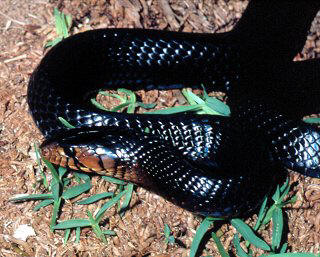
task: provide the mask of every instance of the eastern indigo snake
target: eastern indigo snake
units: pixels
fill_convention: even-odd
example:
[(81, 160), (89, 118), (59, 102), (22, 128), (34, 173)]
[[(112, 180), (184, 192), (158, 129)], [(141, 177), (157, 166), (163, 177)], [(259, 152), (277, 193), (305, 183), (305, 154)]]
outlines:
[[(303, 47), (311, 22), (320, 7), (319, 1), (263, 1), (253, 0), (236, 26), (231, 32), (219, 34), (203, 34), (131, 29), (103, 29), (80, 33), (64, 40), (49, 51), (31, 76), (28, 89), (28, 102), (34, 121), (46, 138), (42, 146), (42, 153), (50, 162), (75, 169), (126, 179), (158, 193), (182, 207), (199, 214), (220, 217), (237, 216), (255, 208), (274, 183), (275, 179), (284, 174), (284, 169), (288, 168), (313, 177), (320, 177), (320, 131), (317, 126), (304, 123), (301, 119), (303, 114), (319, 111), (319, 62), (315, 60), (293, 63), (293, 58)], [(130, 114), (106, 112), (95, 109), (87, 99), (99, 89), (125, 87), (132, 89), (163, 89), (200, 86), (204, 85), (208, 91), (217, 90), (227, 92), (232, 117), (187, 114), (161, 115)], [(61, 116), (77, 128), (68, 130), (57, 120)]]

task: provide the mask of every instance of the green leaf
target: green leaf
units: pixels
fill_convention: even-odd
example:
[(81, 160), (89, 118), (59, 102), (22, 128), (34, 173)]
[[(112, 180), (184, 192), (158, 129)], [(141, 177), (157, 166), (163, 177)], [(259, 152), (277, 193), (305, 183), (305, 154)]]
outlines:
[(102, 232), (104, 235), (115, 236), (117, 235), (115, 231), (109, 230), (102, 230)]
[(107, 243), (106, 239), (99, 225), (99, 221), (95, 219), (94, 218), (91, 212), (89, 211), (87, 211), (87, 214), (89, 218), (90, 223), (94, 233), (95, 233), (97, 237), (101, 239), (105, 244)]
[(112, 197), (114, 196), (114, 192), (106, 192), (104, 193), (96, 194), (83, 200), (76, 202), (76, 203), (80, 205), (85, 204), (90, 204), (98, 201), (105, 198)]
[(20, 195), (10, 198), (9, 201), (16, 202), (31, 200), (40, 200), (53, 199), (53, 195), (51, 194), (33, 194), (29, 195), (22, 195), (22, 196)]
[(136, 105), (137, 107), (141, 107), (145, 109), (151, 109), (155, 108), (157, 104), (156, 103), (152, 103), (148, 104), (140, 102), (136, 102)]
[(261, 238), (257, 237), (249, 226), (241, 220), (239, 219), (233, 219), (232, 218), (231, 223), (236, 229), (244, 238), (244, 239), (248, 241), (255, 246), (263, 250), (269, 251), (270, 249), (269, 245), (264, 241)]
[(278, 184), (275, 192), (273, 196), (272, 195), (272, 199), (275, 201), (273, 202), (278, 202), (278, 201), (280, 197), (280, 189)]
[(54, 229), (65, 229), (81, 227), (86, 227), (91, 226), (91, 224), (89, 220), (85, 219), (75, 219), (71, 220), (63, 221), (54, 226)]
[(237, 254), (240, 257), (250, 257), (243, 249), (240, 244), (240, 240), (237, 232), (234, 237), (233, 242), (235, 246)]
[(99, 223), (102, 218), (105, 211), (108, 210), (108, 209), (119, 201), (120, 201), (121, 197), (126, 194), (126, 191), (123, 191), (121, 192), (109, 201), (104, 204), (98, 212), (96, 216), (96, 219)]
[(64, 235), (64, 242), (63, 242), (64, 244), (65, 246), (70, 236), (71, 230), (72, 229), (66, 229)]
[(60, 210), (61, 203), (61, 199), (60, 197), (56, 200), (54, 199), (53, 207), (53, 211), (50, 224), (50, 230), (53, 231), (54, 231), (56, 223), (57, 223), (57, 220), (58, 214)]
[(49, 205), (53, 203), (55, 201), (52, 199), (47, 199), (42, 201), (33, 208), (34, 211), (38, 211), (40, 209)]
[(159, 110), (154, 111), (150, 112), (146, 112), (143, 114), (167, 114), (165, 115), (171, 114), (187, 112), (193, 111), (197, 111), (202, 110), (202, 106), (198, 105), (192, 105), (190, 106), (178, 106), (170, 108)]
[(62, 37), (58, 37), (54, 39), (47, 42), (44, 47), (46, 48), (51, 47), (57, 44), (62, 41), (63, 37), (61, 36)]
[(71, 17), (72, 16), (66, 15), (58, 10), (57, 8), (54, 8), (54, 14), (56, 26), (56, 31), (58, 35), (63, 37), (65, 38), (69, 36), (68, 30), (71, 25), (72, 20)]
[(195, 257), (198, 250), (198, 248), (205, 234), (213, 223), (212, 219), (209, 218), (211, 217), (206, 217), (199, 226), (193, 239), (190, 249), (190, 257)]
[(52, 164), (53, 163), (51, 163), (47, 160), (44, 158), (42, 158), (42, 159), (47, 167), (48, 167), (52, 175), (54, 180), (58, 183), (61, 183), (59, 176), (56, 170)]
[(280, 246), (283, 228), (283, 218), (282, 209), (280, 208), (276, 208), (273, 213), (272, 219), (273, 223), (272, 236), (272, 247), (273, 251), (276, 251)]
[(306, 118), (308, 119), (303, 119), (304, 122), (309, 123), (320, 123), (320, 118)]
[(93, 105), (97, 108), (104, 111), (110, 111), (108, 109), (103, 106), (103, 105), (98, 102), (97, 102), (95, 98), (91, 98), (90, 100)]
[(59, 116), (58, 119), (66, 128), (74, 128), (76, 127), (72, 125), (66, 120), (62, 117)]
[(285, 253), (287, 249), (288, 243), (284, 243), (281, 248), (280, 251), (280, 253)]
[(81, 231), (80, 227), (76, 227), (76, 238), (75, 243), (80, 243), (80, 235)]
[(182, 92), (182, 93), (190, 105), (201, 104), (205, 104), (205, 101), (203, 100), (198, 96), (191, 91), (187, 89), (183, 89)]
[(91, 189), (91, 183), (89, 180), (88, 182), (74, 186), (70, 188), (63, 192), (62, 197), (64, 199), (70, 199), (80, 195), (85, 192)]
[(213, 110), (221, 114), (222, 115), (226, 116), (230, 116), (231, 112), (229, 107), (224, 103), (218, 99), (213, 97), (208, 97), (210, 98), (206, 99), (206, 105), (212, 109)]
[(267, 200), (268, 200), (267, 196), (265, 196), (262, 204), (260, 208), (257, 221), (254, 227), (254, 229), (256, 232), (259, 228), (263, 219), (265, 216), (266, 212), (266, 208)]
[(215, 245), (216, 243), (218, 249), (221, 256), (222, 257), (230, 257), (228, 253), (225, 250), (219, 238), (216, 234), (217, 233), (212, 232), (211, 235), (211, 236), (215, 242)]
[(168, 224), (164, 224), (164, 232), (165, 238), (168, 238), (170, 236), (171, 232), (170, 228)]
[(127, 192), (126, 194), (120, 210), (119, 212), (121, 217), (122, 216), (123, 216), (129, 205), (131, 200), (134, 187), (134, 185), (130, 183), (129, 182), (126, 186), (126, 190)]

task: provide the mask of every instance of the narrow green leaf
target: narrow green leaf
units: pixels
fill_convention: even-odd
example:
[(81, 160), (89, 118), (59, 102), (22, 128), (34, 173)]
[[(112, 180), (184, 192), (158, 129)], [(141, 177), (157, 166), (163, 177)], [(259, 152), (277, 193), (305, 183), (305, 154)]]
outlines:
[(275, 192), (273, 196), (272, 195), (272, 199), (275, 201), (273, 202), (277, 202), (279, 200), (280, 196), (280, 189), (278, 184)]
[(211, 235), (212, 239), (215, 241), (215, 245), (216, 244), (218, 249), (221, 256), (222, 257), (230, 257), (229, 255), (224, 248), (219, 238), (216, 234), (217, 233), (212, 232)]
[(261, 238), (257, 237), (249, 226), (241, 220), (239, 219), (233, 219), (232, 218), (231, 223), (236, 229), (244, 238), (244, 239), (248, 241), (255, 246), (263, 250), (269, 251), (270, 249), (269, 245), (264, 241)]
[(75, 177), (82, 180), (86, 182), (90, 182), (91, 181), (91, 177), (87, 174), (82, 172), (74, 172)]
[(209, 97), (208, 99), (207, 97), (205, 104), (213, 110), (225, 116), (230, 116), (231, 112), (231, 111), (228, 105), (227, 105), (223, 102), (218, 99), (213, 97)]
[(213, 221), (206, 217), (199, 226), (193, 239), (190, 250), (190, 257), (195, 257), (198, 250), (198, 248), (202, 240), (202, 239), (209, 228), (213, 223)]
[(52, 175), (54, 180), (59, 183), (60, 181), (59, 175), (58, 174), (56, 170), (52, 164), (53, 163), (51, 163), (47, 160), (44, 158), (42, 158), (42, 159), (45, 164), (49, 169)]
[(135, 186), (131, 183), (128, 183), (126, 187), (127, 194), (126, 192), (126, 194), (120, 210), (119, 212), (121, 217), (122, 216), (123, 216), (129, 205), (131, 200), (134, 187)]
[(60, 182), (61, 180), (67, 172), (67, 168), (60, 166), (59, 166), (58, 171), (59, 177)]
[(98, 94), (100, 94), (106, 96), (112, 97), (117, 99), (120, 100), (121, 103), (123, 103), (127, 101), (127, 97), (123, 97), (117, 94), (111, 94), (107, 92), (103, 91), (99, 91)]
[(265, 216), (266, 212), (266, 208), (267, 200), (268, 200), (267, 196), (265, 196), (262, 204), (260, 208), (257, 221), (254, 227), (254, 229), (256, 232), (259, 228), (263, 219)]
[(205, 101), (203, 100), (198, 96), (191, 91), (187, 89), (184, 89), (183, 88), (182, 93), (186, 99), (188, 101), (190, 105), (199, 104), (205, 104)]
[(56, 200), (55, 198), (54, 200), (53, 207), (53, 211), (50, 224), (50, 230), (53, 231), (54, 231), (56, 223), (57, 223), (57, 220), (58, 214), (60, 210), (61, 203), (61, 199), (60, 197)]
[(125, 108), (129, 106), (131, 104), (128, 100), (128, 102), (126, 102), (115, 107), (110, 110), (110, 111), (115, 112), (120, 111)]
[(90, 181), (88, 182), (74, 186), (70, 188), (63, 192), (62, 197), (64, 199), (70, 199), (80, 195), (85, 192), (91, 189), (91, 185)]
[(115, 236), (117, 235), (115, 231), (109, 230), (102, 230), (102, 232), (104, 235)]
[(34, 211), (38, 211), (40, 209), (49, 205), (53, 203), (55, 201), (52, 199), (47, 199), (42, 201), (33, 208)]
[(136, 102), (136, 105), (137, 107), (141, 107), (145, 109), (151, 109), (155, 108), (157, 104), (156, 103), (152, 103), (148, 104), (140, 102)]
[(126, 194), (126, 191), (123, 191), (121, 192), (109, 201), (103, 205), (99, 211), (98, 212), (96, 216), (96, 219), (99, 223), (102, 218), (105, 211), (108, 210), (108, 209), (119, 201), (120, 201), (121, 197)]
[(240, 240), (237, 232), (234, 237), (233, 242), (235, 246), (237, 254), (240, 257), (250, 257), (243, 249), (240, 244)]
[(53, 199), (53, 195), (51, 194), (33, 194), (29, 195), (20, 195), (10, 198), (9, 201), (16, 202), (31, 200), (40, 200)]
[(97, 108), (104, 111), (110, 111), (108, 109), (103, 106), (103, 105), (98, 102), (97, 102), (95, 98), (91, 98), (90, 100), (93, 105)]
[(74, 128), (76, 127), (72, 125), (66, 120), (62, 117), (59, 116), (58, 119), (66, 128)]
[(285, 253), (287, 249), (288, 243), (284, 243), (281, 248), (280, 251), (280, 253)]
[(320, 118), (306, 118), (308, 119), (303, 119), (304, 122), (309, 123), (320, 123)]
[(97, 237), (101, 239), (105, 244), (107, 243), (106, 239), (98, 223), (99, 223), (99, 221), (95, 219), (94, 218), (91, 212), (89, 211), (87, 211), (87, 214), (89, 218), (90, 223), (94, 233), (95, 233)]
[(63, 37), (58, 37), (54, 39), (47, 42), (44, 47), (46, 48), (54, 46), (60, 42), (62, 41)]
[(276, 208), (273, 213), (272, 219), (273, 223), (272, 236), (272, 247), (273, 251), (276, 251), (280, 246), (283, 228), (283, 216), (282, 209), (280, 208)]
[(75, 220), (71, 220), (63, 221), (54, 226), (54, 229), (65, 229), (81, 227), (87, 227), (92, 225), (88, 219), (73, 219)]
[(289, 186), (289, 178), (286, 178), (286, 180), (282, 186), (280, 188), (280, 192), (283, 193)]
[(146, 112), (143, 114), (171, 114), (187, 112), (193, 111), (197, 111), (202, 110), (202, 106), (198, 105), (192, 105), (190, 106), (178, 106), (170, 108), (159, 110), (154, 111), (150, 112)]
[(81, 228), (80, 227), (76, 227), (76, 238), (75, 243), (80, 243), (80, 238)]
[(164, 224), (164, 232), (165, 238), (168, 238), (170, 236), (171, 232), (170, 228), (168, 224)]
[(283, 207), (287, 205), (288, 204), (294, 204), (295, 203), (297, 199), (297, 195), (294, 196), (290, 199), (284, 202), (282, 202), (280, 207)]
[(56, 33), (60, 36), (63, 36), (63, 20), (61, 18), (61, 12), (56, 8), (54, 8), (54, 12), (53, 12), (55, 20), (56, 29)]
[(271, 219), (274, 211), (275, 209), (276, 207), (277, 209), (277, 204), (274, 203), (268, 210), (266, 214), (261, 223), (264, 225), (265, 225), (270, 222)]
[(66, 229), (64, 235), (64, 245), (66, 245), (70, 235), (71, 231), (71, 229)]
[(90, 204), (98, 201), (105, 198), (112, 197), (114, 196), (114, 192), (107, 192), (103, 193), (97, 194), (80, 201), (76, 202), (76, 203), (80, 205), (85, 204)]

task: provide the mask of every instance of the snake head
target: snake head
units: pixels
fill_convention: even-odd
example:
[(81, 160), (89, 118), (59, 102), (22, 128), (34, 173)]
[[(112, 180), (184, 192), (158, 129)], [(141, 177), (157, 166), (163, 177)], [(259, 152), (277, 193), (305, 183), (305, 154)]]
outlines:
[(135, 134), (127, 130), (128, 136), (124, 137), (122, 133), (119, 137), (119, 129), (115, 130), (112, 129), (107, 131), (103, 129), (76, 128), (64, 132), (44, 142), (40, 148), (42, 157), (46, 159), (50, 162), (57, 165), (75, 170), (109, 176), (129, 181), (133, 183), (146, 186), (148, 182), (143, 174), (139, 165), (132, 157), (132, 149), (134, 149), (134, 143), (130, 143), (130, 139), (135, 138)]

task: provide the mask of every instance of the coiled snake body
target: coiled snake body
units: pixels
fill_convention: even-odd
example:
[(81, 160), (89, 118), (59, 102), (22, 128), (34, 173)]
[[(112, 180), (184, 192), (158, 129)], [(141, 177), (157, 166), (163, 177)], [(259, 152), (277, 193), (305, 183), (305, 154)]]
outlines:
[[(318, 111), (319, 106), (314, 104), (319, 95), (317, 87), (318, 61), (290, 62), (305, 41), (306, 32), (319, 6), (318, 1), (299, 1), (293, 4), (289, 1), (251, 1), (243, 17), (233, 31), (222, 34), (194, 34), (151, 30), (109, 29), (95, 30), (78, 34), (64, 40), (48, 52), (32, 75), (28, 86), (28, 102), (30, 110), (36, 124), (47, 139), (42, 146), (42, 155), (53, 163), (79, 170), (112, 176), (130, 181), (154, 191), (180, 206), (196, 213), (218, 217), (228, 217), (241, 215), (255, 208), (274, 183), (277, 177), (283, 175), (283, 168), (289, 168), (308, 176), (320, 177), (320, 131), (316, 126), (304, 123), (300, 119), (303, 112)], [(100, 88), (115, 88), (119, 87), (164, 89), (188, 86), (192, 87), (204, 84), (207, 90), (220, 90), (228, 93), (228, 101), (232, 112), (231, 117), (186, 114), (182, 115), (154, 115), (114, 113), (97, 110), (85, 100)], [(62, 117), (77, 128), (68, 130), (58, 121), (57, 117)], [(300, 101), (303, 96), (310, 96), (308, 101)]]

